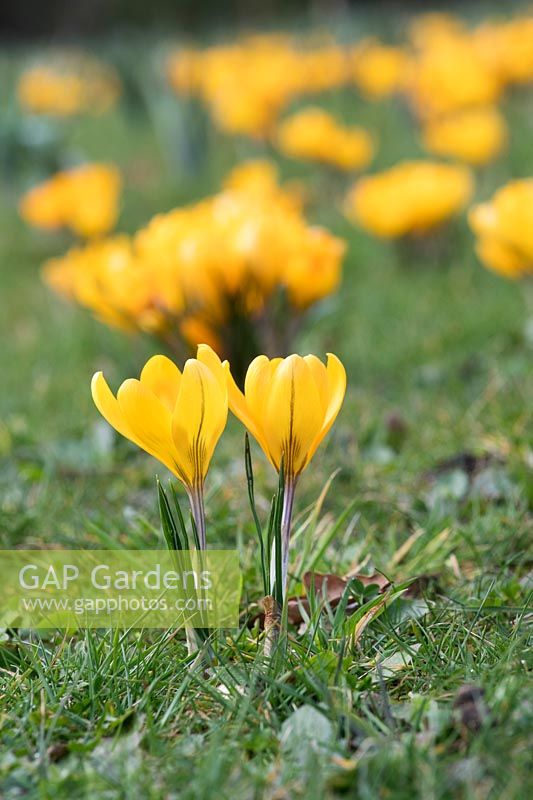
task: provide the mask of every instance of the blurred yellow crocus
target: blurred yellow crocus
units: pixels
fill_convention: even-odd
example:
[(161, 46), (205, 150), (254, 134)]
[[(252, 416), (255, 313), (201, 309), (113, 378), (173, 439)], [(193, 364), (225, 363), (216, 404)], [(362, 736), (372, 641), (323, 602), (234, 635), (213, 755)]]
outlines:
[(406, 88), (415, 112), (422, 118), (451, 113), (461, 109), (482, 105), (491, 105), (499, 97), (503, 85), (501, 80), (476, 52), (470, 40), (463, 36), (445, 36), (437, 45), (425, 48), (412, 61), (406, 81)]
[(302, 185), (295, 181), (280, 185), (279, 180), (279, 170), (273, 161), (266, 159), (251, 159), (237, 164), (227, 175), (223, 183), (223, 188), (230, 191), (248, 193), (254, 198), (267, 201), (270, 197), (277, 205), (286, 205), (289, 210), (300, 211), (304, 204), (304, 190)]
[(263, 195), (273, 193), (279, 191), (279, 178), (278, 169), (275, 163), (271, 160), (257, 158), (259, 159), (252, 159), (238, 163), (228, 174), (225, 178), (223, 184), (223, 188), (231, 190), (242, 190), (249, 191)]
[(438, 155), (453, 157), (473, 165), (483, 165), (493, 160), (502, 151), (507, 139), (507, 126), (503, 116), (495, 107), (480, 107), (461, 111), (452, 114), (429, 120), (424, 127), (423, 136), (423, 143), (427, 150)]
[(298, 159), (322, 162), (342, 170), (352, 170), (364, 168), (371, 160), (374, 154), (374, 145), (371, 135), (363, 128), (354, 126), (344, 127), (331, 115), (323, 109), (316, 107), (307, 107), (287, 118), (279, 125), (276, 140), (280, 151), (287, 155)]
[(487, 66), (495, 73), (504, 84), (529, 84), (533, 79), (533, 16), (531, 12), (503, 21), (489, 21), (481, 24), (472, 34), (473, 47)]
[(294, 193), (277, 184), (268, 161), (244, 165), (233, 177), (241, 187), (228, 189), (199, 202), (157, 215), (132, 237), (123, 235), (90, 241), (84, 248), (73, 248), (62, 257), (49, 260), (42, 271), (45, 281), (58, 293), (88, 309), (102, 321), (130, 332), (141, 331), (157, 337), (175, 354), (182, 357), (200, 342), (211, 344), (221, 355), (231, 359), (233, 369), (243, 377), (250, 360), (260, 352), (284, 352), (308, 308), (332, 293), (340, 283), (345, 243), (325, 229), (307, 224)]
[(333, 236), (327, 231), (318, 227), (308, 227), (301, 237), (300, 245), (287, 260), (284, 280), (288, 299), (296, 311), (303, 311), (322, 299), (334, 293), (339, 287), (341, 280), (341, 264), (346, 248), (345, 242)]
[(17, 91), (18, 102), (24, 111), (34, 114), (44, 114), (62, 117), (66, 117), (81, 113), (98, 114), (108, 110), (116, 103), (122, 88), (116, 71), (110, 66), (86, 54), (74, 52), (65, 52), (45, 63), (35, 65), (24, 71), (18, 80)]
[[(296, 483), (336, 419), (343, 403), (346, 389), (346, 374), (343, 364), (334, 354), (328, 354), (327, 366), (314, 355), (301, 356), (294, 354), (286, 358), (268, 359), (264, 354), (255, 358), (248, 368), (243, 393), (238, 387), (230, 373), (227, 374), (230, 409), (252, 434), (276, 470), (283, 469), (284, 483), (284, 497), (281, 523), (282, 543), (282, 592), (286, 592), (290, 530)], [(271, 585), (275, 578), (273, 565), (271, 569)]]
[(304, 48), (289, 36), (277, 34), (250, 35), (231, 44), (213, 46), (203, 50), (182, 50), (171, 56), (167, 64), (168, 78), (178, 94), (197, 95), (206, 103), (217, 126), (232, 134), (264, 138), (270, 135), (282, 110), (297, 96), (315, 94), (332, 89), (345, 83), (348, 77), (348, 61), (344, 49), (330, 40), (317, 41), (316, 37)]
[(39, 66), (29, 70), (21, 76), (17, 89), (19, 103), (24, 110), (36, 114), (50, 114), (58, 116), (67, 116), (75, 114), (83, 107), (83, 85), (79, 76), (70, 74), (63, 75), (46, 66)]
[(122, 383), (115, 398), (101, 372), (95, 373), (91, 385), (92, 397), (100, 413), (115, 430), (164, 464), (183, 484), (188, 494), (202, 549), (205, 549), (205, 520), (203, 502), (203, 486), (214, 450), (226, 424), (228, 409), (227, 368), (209, 346), (202, 344), (198, 346), (197, 358), (186, 360), (183, 372), (169, 359), (162, 355), (153, 356), (143, 368), (139, 380), (129, 379)]
[(410, 60), (408, 53), (399, 47), (387, 46), (374, 39), (366, 39), (355, 47), (352, 53), (352, 72), (354, 80), (359, 89), (368, 97), (375, 99), (385, 98), (401, 90), (403, 86)]
[(477, 238), (476, 250), (482, 262), (490, 269), (508, 278), (515, 279), (533, 275), (533, 178), (512, 181), (498, 190), (490, 201), (479, 204), (470, 211), (469, 223)]
[(345, 214), (368, 231), (380, 237), (389, 238), (424, 234), (446, 221), (465, 206), (472, 192), (473, 184), (471, 173), (466, 166), (426, 161), (406, 161), (380, 173), (362, 178), (349, 193), (345, 206)]
[(97, 318), (109, 325), (131, 333), (137, 330), (153, 333), (164, 331), (165, 323), (155, 291), (155, 277), (147, 275), (143, 262), (135, 255), (130, 238), (124, 234), (93, 241), (83, 247), (73, 248), (61, 257), (48, 260), (43, 266), (42, 273), (44, 281), (60, 295), (91, 310)]
[(91, 163), (57, 173), (48, 180), (32, 189), (23, 196), (19, 205), (19, 210), (23, 219), (31, 225), (41, 228), (52, 230), (64, 227), (68, 228), (81, 237), (90, 238), (108, 233), (116, 224), (119, 211), (119, 200), (122, 182), (118, 169), (114, 165)]
[(450, 13), (442, 12), (428, 12), (414, 17), (408, 27), (408, 37), (415, 50), (433, 50), (450, 41), (455, 41), (465, 35), (465, 26), (460, 18)]

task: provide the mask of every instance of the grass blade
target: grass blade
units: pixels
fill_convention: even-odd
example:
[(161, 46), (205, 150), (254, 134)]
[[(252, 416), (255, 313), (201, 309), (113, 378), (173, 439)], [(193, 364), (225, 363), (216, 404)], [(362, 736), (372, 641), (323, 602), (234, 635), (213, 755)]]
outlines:
[(186, 549), (186, 545), (184, 546), (174, 519), (169, 502), (164, 489), (158, 477), (157, 483), (159, 507), (162, 530), (169, 550), (181, 550)]
[(266, 564), (265, 547), (262, 528), (258, 516), (255, 503), (253, 467), (251, 455), (250, 444), (248, 433), (246, 431), (245, 436), (245, 464), (249, 501), (255, 526), (260, 548), (260, 555), (261, 571), (265, 596), (269, 593), (269, 589)]

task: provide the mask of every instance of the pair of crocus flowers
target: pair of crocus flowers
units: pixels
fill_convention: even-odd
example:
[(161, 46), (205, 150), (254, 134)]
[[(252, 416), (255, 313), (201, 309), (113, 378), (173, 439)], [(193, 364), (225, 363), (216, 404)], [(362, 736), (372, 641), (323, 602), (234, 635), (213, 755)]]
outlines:
[(203, 486), (215, 447), (225, 427), (229, 407), (257, 441), (278, 473), (283, 465), (285, 488), (282, 520), (283, 586), (286, 587), (290, 528), (295, 484), (340, 412), (346, 389), (346, 371), (336, 355), (329, 354), (326, 366), (314, 355), (269, 359), (262, 354), (252, 361), (246, 375), (244, 393), (240, 391), (231, 375), (229, 362), (222, 362), (209, 345), (199, 344), (196, 359), (187, 360), (182, 373), (168, 357), (156, 354), (145, 365), (138, 380), (129, 378), (120, 387), (115, 398), (100, 371), (92, 379), (92, 395), (97, 408), (112, 427), (165, 465), (183, 484), (187, 492), (202, 549), (206, 543)]

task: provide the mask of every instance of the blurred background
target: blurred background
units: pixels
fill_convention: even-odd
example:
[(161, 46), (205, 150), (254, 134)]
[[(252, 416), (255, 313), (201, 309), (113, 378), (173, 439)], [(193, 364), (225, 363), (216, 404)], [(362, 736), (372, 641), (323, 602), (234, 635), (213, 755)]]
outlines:
[(364, 8), (365, 12), (380, 19), (382, 24), (393, 14), (432, 10), (475, 13), (476, 6), (483, 5), (485, 11), (503, 5), (495, 2), (469, 3), (466, 10), (461, 2), (445, 2), (429, 4), (423, 0), (304, 0), (228, 0), (222, 3), (218, 0), (159, 0), (149, 3), (139, 0), (79, 0), (73, 3), (68, 0), (48, 0), (44, 14), (42, 0), (26, 0), (18, 3), (13, 0), (8, 0), (0, 6), (0, 36), (5, 40), (35, 38), (64, 38), (114, 32), (125, 29), (136, 29), (160, 31), (169, 27), (175, 32), (196, 33), (215, 28), (225, 29), (236, 25), (240, 27), (261, 25), (274, 19), (281, 21), (297, 16), (313, 22), (328, 16), (350, 12), (350, 10)]

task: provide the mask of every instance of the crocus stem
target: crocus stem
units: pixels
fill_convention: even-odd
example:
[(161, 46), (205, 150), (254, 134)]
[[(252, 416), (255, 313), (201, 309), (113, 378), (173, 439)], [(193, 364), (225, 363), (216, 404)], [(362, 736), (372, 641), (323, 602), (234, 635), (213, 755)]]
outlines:
[[(198, 536), (199, 550), (206, 550), (206, 536), (205, 513), (203, 493), (203, 486), (192, 488), (188, 493), (192, 515)], [(186, 635), (187, 645), (189, 656), (198, 651), (198, 638), (194, 629), (186, 629)]]
[(197, 487), (190, 491), (189, 496), (192, 514), (198, 535), (199, 547), (200, 550), (206, 550), (206, 534), (205, 513), (203, 493), (203, 487)]
[(296, 482), (294, 478), (291, 480), (287, 480), (285, 484), (281, 523), (282, 555), (282, 593), (283, 601), (285, 601), (287, 588), (289, 553), (291, 526)]
[[(271, 589), (273, 594), (264, 597), (265, 625), (264, 653), (266, 657), (271, 657), (277, 648), (282, 625), (283, 610), (274, 594), (277, 580), (281, 580), (282, 594), (282, 605), (285, 601), (287, 592), (289, 553), (291, 526), (296, 480), (293, 478), (285, 481), (282, 511), (280, 523), (281, 532), (281, 560), (276, 551), (276, 539), (272, 542), (272, 547), (270, 573)], [(281, 575), (277, 574), (281, 563)]]

